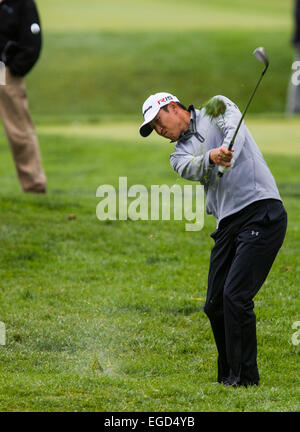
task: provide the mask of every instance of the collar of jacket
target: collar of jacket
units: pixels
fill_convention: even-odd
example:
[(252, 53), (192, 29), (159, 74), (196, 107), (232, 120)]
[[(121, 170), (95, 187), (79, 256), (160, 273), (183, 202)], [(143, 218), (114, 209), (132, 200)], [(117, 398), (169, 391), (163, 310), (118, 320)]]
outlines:
[(189, 105), (188, 110), (191, 114), (190, 122), (189, 124), (189, 128), (181, 134), (177, 140), (170, 141), (170, 143), (179, 142), (177, 141), (185, 142), (195, 135), (197, 139), (201, 142), (204, 142), (204, 139), (201, 134), (198, 133), (196, 126), (196, 113), (195, 109), (193, 105)]

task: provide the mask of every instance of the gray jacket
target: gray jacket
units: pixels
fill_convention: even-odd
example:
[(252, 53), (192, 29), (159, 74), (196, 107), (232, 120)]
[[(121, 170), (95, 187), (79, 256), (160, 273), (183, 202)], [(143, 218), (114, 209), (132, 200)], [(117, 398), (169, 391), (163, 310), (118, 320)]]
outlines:
[(224, 145), (228, 146), (241, 117), (241, 113), (235, 104), (226, 97), (219, 95), (212, 99), (217, 98), (225, 103), (226, 111), (222, 114), (216, 116), (208, 115), (205, 108), (191, 111), (190, 129), (181, 136), (175, 146), (175, 150), (170, 156), (170, 162), (173, 168), (179, 175), (188, 180), (199, 181), (204, 187), (206, 198), (206, 212), (215, 216), (217, 220), (217, 227), (222, 219), (237, 212), (253, 202), (264, 199), (271, 198), (281, 200), (281, 198), (274, 179), (259, 149), (244, 122), (242, 124), (235, 140), (233, 157), (234, 161), (232, 168), (221, 177), (217, 176), (218, 166), (210, 163), (209, 154), (211, 149)]

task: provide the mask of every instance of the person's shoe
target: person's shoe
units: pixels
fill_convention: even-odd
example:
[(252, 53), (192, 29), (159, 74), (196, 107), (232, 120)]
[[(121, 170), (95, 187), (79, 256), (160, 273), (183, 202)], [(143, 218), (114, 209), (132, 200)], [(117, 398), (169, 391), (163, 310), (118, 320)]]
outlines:
[(24, 190), (24, 192), (28, 193), (43, 194), (47, 193), (47, 191), (46, 186), (42, 186), (44, 187), (38, 187)]
[(218, 383), (221, 384), (222, 384), (226, 385), (229, 379), (228, 377), (223, 377), (220, 379), (218, 379)]
[(246, 387), (251, 386), (255, 385), (258, 386), (259, 384), (259, 382), (250, 381), (248, 380), (244, 380), (240, 381), (238, 378), (232, 379), (228, 378), (223, 381), (223, 385), (227, 387), (231, 386), (232, 387), (236, 388), (239, 387), (243, 387), (248, 388)]
[(252, 381), (246, 380), (242, 380), (239, 385), (242, 386), (246, 387), (250, 386), (254, 386), (254, 385), (258, 386), (259, 385), (259, 381)]
[(239, 386), (240, 385), (238, 381), (237, 380), (233, 380), (228, 377), (229, 378), (227, 378), (223, 381), (223, 385), (227, 387), (229, 387), (230, 386), (235, 388)]

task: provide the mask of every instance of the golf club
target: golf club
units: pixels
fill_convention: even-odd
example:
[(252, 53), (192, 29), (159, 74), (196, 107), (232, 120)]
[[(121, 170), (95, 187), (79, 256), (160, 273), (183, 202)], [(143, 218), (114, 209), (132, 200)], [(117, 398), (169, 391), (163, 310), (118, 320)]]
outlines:
[[(265, 65), (265, 67), (261, 74), (261, 75), (252, 94), (244, 111), (230, 143), (227, 150), (231, 150), (240, 127), (243, 120), (250, 104), (253, 98), (262, 79), (268, 68), (269, 64), (269, 59), (267, 54), (264, 48), (263, 47), (259, 47), (254, 50), (253, 54), (256, 58), (259, 61)], [(227, 167), (223, 166), (219, 166), (218, 171), (218, 177), (222, 177), (224, 172), (225, 172)]]

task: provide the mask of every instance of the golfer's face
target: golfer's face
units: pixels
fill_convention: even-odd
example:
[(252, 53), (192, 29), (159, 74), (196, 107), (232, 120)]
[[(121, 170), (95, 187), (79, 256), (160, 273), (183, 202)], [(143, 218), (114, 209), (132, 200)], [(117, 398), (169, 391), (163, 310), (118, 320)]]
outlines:
[(165, 111), (164, 109), (160, 109), (159, 113), (157, 115), (150, 124), (151, 126), (159, 135), (172, 140), (177, 140), (182, 132), (181, 130), (182, 126), (175, 112), (169, 108), (169, 111)]

